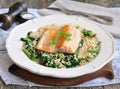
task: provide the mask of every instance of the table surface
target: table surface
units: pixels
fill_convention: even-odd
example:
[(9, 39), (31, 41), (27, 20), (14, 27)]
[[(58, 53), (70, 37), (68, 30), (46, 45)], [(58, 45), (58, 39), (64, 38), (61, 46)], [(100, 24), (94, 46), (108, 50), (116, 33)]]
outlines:
[[(42, 89), (44, 88), (38, 87), (28, 87), (24, 86), (12, 85), (5, 85), (1, 78), (0, 79), (0, 89)], [(102, 86), (94, 87), (88, 87), (84, 88), (86, 87), (80, 88), (76, 87), (78, 88), (74, 88), (75, 89), (120, 89), (120, 84), (113, 84), (111, 85)], [(49, 87), (43, 89), (66, 89), (67, 88), (68, 89), (72, 89), (72, 88), (66, 87)]]

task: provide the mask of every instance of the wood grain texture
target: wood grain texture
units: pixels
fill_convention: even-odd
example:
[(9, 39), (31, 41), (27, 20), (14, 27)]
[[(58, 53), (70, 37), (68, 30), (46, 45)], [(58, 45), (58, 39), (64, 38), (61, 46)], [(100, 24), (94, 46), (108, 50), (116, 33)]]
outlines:
[[(0, 89), (120, 89), (120, 84), (116, 84), (104, 86), (98, 87), (91, 87), (77, 88), (63, 87), (50, 87), (46, 88), (36, 87), (27, 87), (14, 85), (10, 85), (6, 86), (3, 82), (1, 78), (0, 79)], [(53, 1), (56, 1), (54, 0), (0, 0), (0, 8), (5, 8), (9, 7), (14, 3), (18, 1), (22, 1), (28, 4), (26, 5), (30, 8), (44, 8), (51, 4)], [(116, 7), (114, 6), (120, 7), (120, 0), (77, 0), (75, 1), (80, 1), (82, 2), (95, 4), (107, 7)]]
[(26, 80), (36, 83), (45, 85), (56, 86), (70, 86), (79, 84), (99, 77), (105, 77), (109, 79), (113, 79), (114, 77), (113, 71), (112, 68), (112, 64), (111, 62), (107, 64), (104, 66), (104, 67), (97, 71), (93, 73), (84, 75), (76, 78), (55, 78), (44, 76), (37, 75), (30, 72), (21, 68), (14, 64), (9, 67), (9, 72)]
[(108, 7), (120, 7), (120, 0), (85, 0), (85, 3), (89, 3), (98, 5)]
[(13, 3), (21, 1), (21, 2), (25, 2), (27, 4), (28, 8), (42, 8), (46, 7), (52, 3), (52, 2), (56, 0), (0, 0), (0, 8), (5, 8), (10, 7)]
[(86, 3), (94, 4), (102, 6), (109, 7), (109, 4), (110, 0), (109, 1), (108, 3), (108, 0), (85, 0), (85, 4)]
[[(0, 0), (0, 8), (5, 8), (9, 7), (14, 3), (18, 1), (21, 1), (26, 3), (29, 9), (30, 8), (44, 8), (51, 4), (53, 1), (56, 1), (54, 0)], [(120, 6), (120, 0), (74, 0), (77, 1), (87, 3), (95, 4), (98, 5), (107, 7), (111, 7)]]
[(110, 0), (109, 5), (109, 7), (120, 7), (120, 0)]

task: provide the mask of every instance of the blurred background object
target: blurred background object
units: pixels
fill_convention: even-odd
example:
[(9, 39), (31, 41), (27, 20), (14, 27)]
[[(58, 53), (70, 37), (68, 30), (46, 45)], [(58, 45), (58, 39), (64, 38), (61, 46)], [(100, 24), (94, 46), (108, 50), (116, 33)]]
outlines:
[(20, 14), (23, 12), (26, 12), (27, 11), (27, 7), (25, 3), (21, 2), (18, 2), (14, 3), (11, 7), (10, 5), (8, 13), (0, 14), (0, 22), (3, 22), (1, 23), (2, 25), (1, 24), (0, 28), (3, 28), (5, 30), (9, 30), (7, 29), (11, 27), (11, 26), (17, 18), (20, 18)]
[[(0, 8), (5, 8), (9, 7), (14, 3), (19, 1), (23, 2), (22, 1), (26, 3), (27, 3), (28, 8), (39, 8), (37, 9), (42, 8), (44, 8), (51, 4), (51, 3), (55, 1), (56, 0), (0, 0)], [(120, 0), (74, 0), (76, 1), (80, 1), (81, 2), (94, 4), (107, 7), (120, 7)]]

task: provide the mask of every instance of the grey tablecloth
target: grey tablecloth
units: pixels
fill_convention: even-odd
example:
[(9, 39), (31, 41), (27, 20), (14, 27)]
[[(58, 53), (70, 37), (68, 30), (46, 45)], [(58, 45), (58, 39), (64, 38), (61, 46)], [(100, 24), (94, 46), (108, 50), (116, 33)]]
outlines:
[[(45, 85), (41, 85), (30, 82), (26, 80), (20, 78), (9, 73), (8, 70), (9, 66), (13, 64), (13, 63), (9, 57), (6, 50), (5, 45), (5, 41), (9, 33), (13, 27), (17, 25), (17, 23), (14, 23), (12, 27), (7, 31), (4, 31), (0, 29), (0, 75), (2, 79), (5, 83), (6, 85), (11, 84), (21, 85), (26, 86), (37, 86), (46, 87)], [(111, 84), (120, 83), (120, 39), (116, 38), (114, 38), (115, 42), (115, 56), (112, 62), (113, 66), (113, 70), (115, 75), (115, 78), (113, 80), (109, 80), (105, 78), (99, 78), (86, 82), (82, 84), (79, 84), (73, 87), (83, 87), (98, 86), (107, 85)], [(35, 15), (37, 16), (35, 17), (41, 18), (41, 16), (36, 13), (37, 9), (29, 9), (29, 12), (31, 12)], [(8, 11), (8, 9), (0, 9), (0, 13), (4, 13)], [(120, 12), (120, 8), (116, 8), (115, 10), (119, 10)]]

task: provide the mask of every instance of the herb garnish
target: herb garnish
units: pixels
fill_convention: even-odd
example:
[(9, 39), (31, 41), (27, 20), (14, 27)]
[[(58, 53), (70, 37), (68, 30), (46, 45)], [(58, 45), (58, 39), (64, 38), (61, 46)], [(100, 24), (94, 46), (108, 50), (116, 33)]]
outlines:
[(80, 32), (82, 32), (84, 36), (93, 37), (97, 36), (95, 35), (97, 34), (92, 33), (92, 31), (84, 29)]
[(55, 39), (51, 39), (50, 41), (50, 45), (54, 45), (56, 42), (56, 40)]
[(60, 34), (60, 36), (65, 37), (67, 41), (70, 41), (71, 40), (70, 36), (71, 38), (72, 34), (66, 33), (63, 31), (61, 31)]

